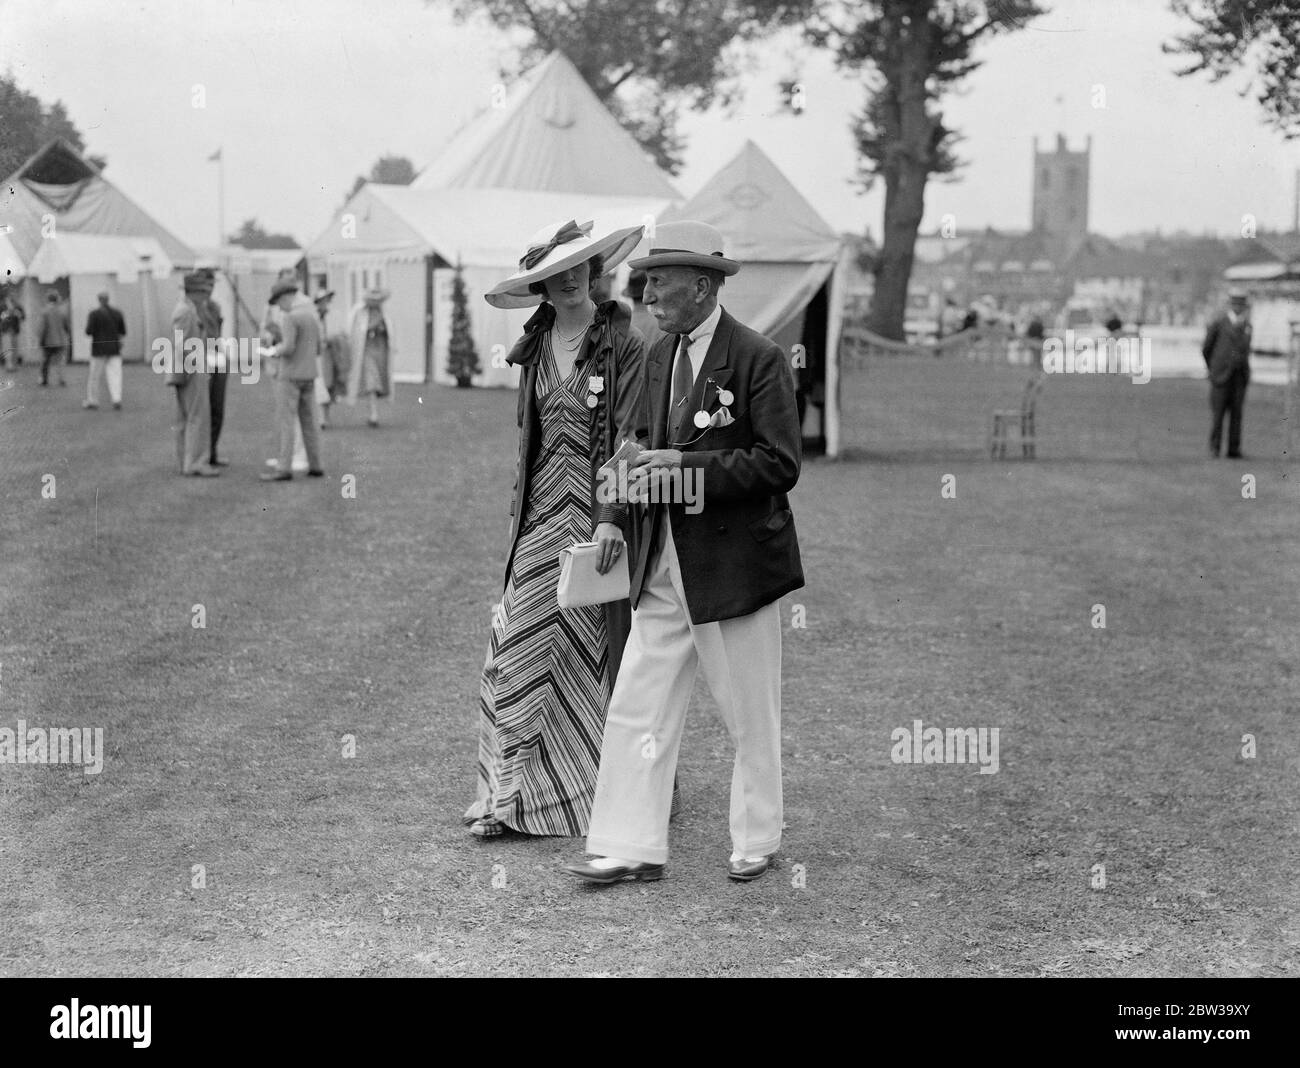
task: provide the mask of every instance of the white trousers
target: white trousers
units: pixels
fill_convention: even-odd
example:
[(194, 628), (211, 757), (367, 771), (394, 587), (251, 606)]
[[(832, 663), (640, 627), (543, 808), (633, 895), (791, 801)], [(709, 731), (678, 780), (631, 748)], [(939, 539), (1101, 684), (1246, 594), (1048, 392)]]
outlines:
[(98, 406), (100, 394), (100, 382), (107, 378), (108, 391), (111, 403), (116, 404), (121, 403), (122, 393), (122, 360), (120, 356), (97, 357), (91, 356), (88, 375), (86, 401)]
[(747, 616), (700, 624), (691, 623), (670, 525), (663, 519), (661, 549), (651, 562), (640, 601), (632, 616), (631, 629), (608, 712), (587, 846), (588, 853), (656, 864), (666, 863), (671, 795), (686, 712), (697, 671), (701, 670), (736, 747), (730, 795), (730, 832), (735, 853), (756, 858), (778, 851), (783, 819), (780, 754), (781, 628), (777, 601)]

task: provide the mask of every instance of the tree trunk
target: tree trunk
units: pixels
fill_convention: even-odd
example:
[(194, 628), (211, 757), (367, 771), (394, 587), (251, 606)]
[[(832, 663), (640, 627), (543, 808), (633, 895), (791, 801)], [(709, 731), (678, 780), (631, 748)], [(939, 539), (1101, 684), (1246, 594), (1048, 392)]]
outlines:
[(924, 209), (924, 187), (927, 176), (926, 167), (900, 162), (893, 175), (887, 177), (882, 251), (880, 255), (870, 316), (870, 329), (885, 337), (903, 340), (909, 283), (914, 259), (914, 247)]
[(908, 18), (894, 62), (884, 68), (885, 80), (880, 118), (889, 147), (882, 168), (886, 190), (882, 246), (869, 320), (870, 330), (889, 338), (902, 340), (915, 241), (923, 215), (926, 182), (934, 167), (938, 120), (929, 112), (926, 82), (932, 38), (927, 15), (930, 4), (913, 0), (896, 0), (895, 18)]

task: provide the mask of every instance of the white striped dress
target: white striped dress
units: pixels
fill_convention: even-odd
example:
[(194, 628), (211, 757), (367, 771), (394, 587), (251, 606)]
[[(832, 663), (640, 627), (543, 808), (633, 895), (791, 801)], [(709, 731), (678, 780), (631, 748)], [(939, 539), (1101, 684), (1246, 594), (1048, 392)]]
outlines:
[(609, 688), (606, 621), (602, 605), (560, 610), (557, 600), (560, 550), (576, 542), (592, 540), (592, 476), (589, 443), (590, 412), (586, 404), (587, 380), (578, 365), (561, 384), (548, 334), (539, 353), (536, 393), (541, 445), (530, 472), (527, 500), (502, 603), (504, 610), (493, 627), (480, 690), (480, 733), (477, 801), (465, 812), (466, 823), (486, 816), (526, 834), (579, 836), (586, 834), (594, 795)]

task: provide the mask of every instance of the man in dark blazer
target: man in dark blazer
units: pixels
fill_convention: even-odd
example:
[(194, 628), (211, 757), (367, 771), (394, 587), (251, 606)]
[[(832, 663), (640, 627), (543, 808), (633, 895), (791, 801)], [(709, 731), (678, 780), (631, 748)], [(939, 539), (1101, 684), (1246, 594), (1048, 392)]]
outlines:
[(1241, 447), (1242, 425), (1245, 392), (1250, 378), (1249, 358), (1252, 336), (1247, 300), (1244, 292), (1235, 290), (1229, 293), (1229, 308), (1209, 324), (1202, 350), (1211, 385), (1210, 404), (1213, 413), (1209, 447), (1211, 457), (1218, 459), (1225, 413), (1230, 417), (1227, 454), (1228, 458), (1242, 458)]
[(730, 801), (731, 856), (727, 873), (735, 880), (753, 880), (768, 870), (781, 841), (782, 803), (780, 758), (781, 628), (777, 599), (805, 584), (788, 493), (798, 480), (802, 445), (793, 380), (786, 357), (775, 343), (734, 320), (718, 304), (719, 287), (740, 265), (723, 256), (720, 232), (696, 221), (660, 225), (648, 256), (630, 263), (647, 274), (643, 300), (665, 334), (649, 352), (638, 439), (644, 447), (628, 481), (631, 500), (646, 500), (639, 551), (631, 564), (632, 627), (609, 708), (587, 847), (597, 857), (565, 869), (592, 883), (660, 879), (666, 862), (672, 786), (687, 706), (697, 670), (702, 671), (736, 746)]

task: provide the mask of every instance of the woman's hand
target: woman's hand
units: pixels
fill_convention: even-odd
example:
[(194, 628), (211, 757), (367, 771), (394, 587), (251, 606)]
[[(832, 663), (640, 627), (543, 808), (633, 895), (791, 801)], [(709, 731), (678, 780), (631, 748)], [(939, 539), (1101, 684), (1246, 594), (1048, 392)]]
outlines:
[(624, 551), (624, 542), (621, 530), (618, 525), (613, 523), (604, 522), (597, 524), (594, 534), (594, 540), (598, 543), (600, 551), (597, 563), (598, 574), (606, 574), (615, 564), (619, 562)]

